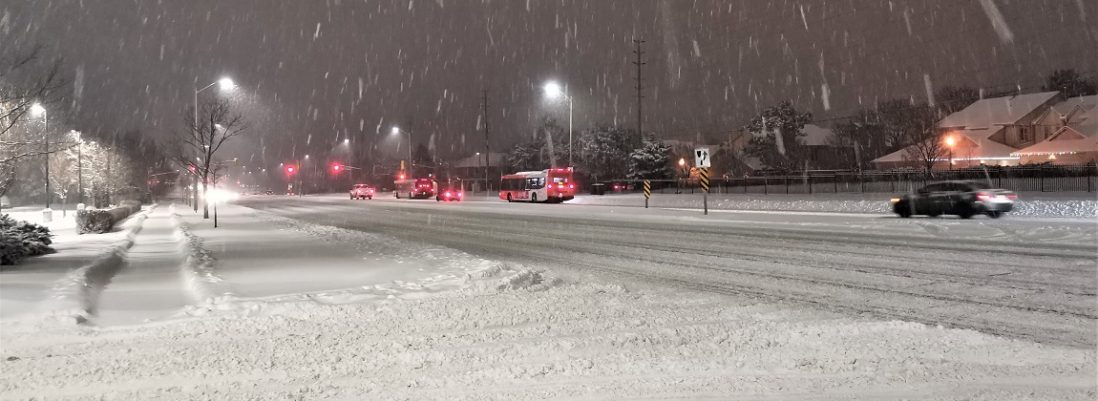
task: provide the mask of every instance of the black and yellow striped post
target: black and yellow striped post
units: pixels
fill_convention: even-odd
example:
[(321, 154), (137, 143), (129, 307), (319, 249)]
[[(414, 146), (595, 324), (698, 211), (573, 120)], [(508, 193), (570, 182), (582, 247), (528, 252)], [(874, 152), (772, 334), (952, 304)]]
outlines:
[(645, 208), (648, 208), (649, 204), (649, 200), (651, 197), (651, 185), (650, 180), (644, 180), (643, 183), (643, 191), (645, 199)]
[(703, 190), (703, 206), (704, 214), (707, 215), (708, 213), (707, 198), (710, 188), (710, 182), (708, 172), (708, 168), (698, 168), (699, 174), (699, 181), (701, 186)]

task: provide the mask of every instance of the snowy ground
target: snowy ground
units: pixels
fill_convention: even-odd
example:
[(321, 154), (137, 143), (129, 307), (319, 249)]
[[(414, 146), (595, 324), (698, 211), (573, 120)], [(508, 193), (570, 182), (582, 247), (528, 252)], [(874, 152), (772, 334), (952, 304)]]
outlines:
[[(709, 208), (723, 210), (794, 211), (815, 212), (891, 214), (890, 194), (817, 194), (813, 195), (759, 194), (715, 194), (709, 196)], [(1021, 193), (1011, 217), (1098, 217), (1098, 193)], [(577, 204), (612, 206), (644, 206), (644, 199), (642, 193), (612, 194), (603, 196), (581, 195), (571, 202)], [(658, 208), (702, 208), (703, 201), (701, 193), (691, 194), (654, 193), (649, 205)]]
[[(1093, 222), (910, 220), (811, 215), (723, 214), (702, 220), (692, 212), (478, 202), (459, 204), (381, 200), (354, 202), (331, 196), (300, 199), (273, 197), (248, 203), (267, 212), (232, 206), (221, 209), (222, 228), (215, 229), (188, 210), (160, 206), (149, 211), (126, 254), (128, 262), (100, 294), (98, 314), (80, 326), (62, 304), (26, 299), (0, 322), (0, 399), (729, 399), (800, 399), (1083, 400), (1097, 397), (1094, 305)], [(24, 270), (0, 273), (0, 305), (9, 305), (9, 277)], [(922, 262), (897, 262), (931, 246), (945, 248)], [(739, 242), (733, 253), (713, 254), (686, 244), (699, 240), (718, 250)], [(972, 247), (1021, 248), (1003, 255), (977, 251)], [(885, 235), (860, 238), (854, 233), (871, 228)], [(783, 250), (772, 245), (763, 246), (767, 238), (784, 238)], [(988, 265), (950, 261), (964, 254)], [(737, 226), (751, 227), (755, 237), (737, 235)], [(991, 242), (971, 239), (998, 232)], [(643, 226), (661, 228), (667, 235), (657, 235)], [(839, 238), (850, 242), (843, 246), (825, 242)], [(912, 243), (889, 242), (901, 234)], [(792, 216), (810, 224), (786, 222)]]

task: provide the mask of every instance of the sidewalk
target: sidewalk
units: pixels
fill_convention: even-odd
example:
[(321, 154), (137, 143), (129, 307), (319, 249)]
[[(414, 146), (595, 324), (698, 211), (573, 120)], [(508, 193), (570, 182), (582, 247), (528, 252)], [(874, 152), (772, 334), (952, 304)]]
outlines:
[(393, 240), (366, 233), (352, 232), (290, 220), (240, 206), (228, 204), (219, 206), (219, 228), (213, 228), (212, 209), (210, 219), (203, 219), (200, 210), (197, 214), (187, 209), (176, 208), (187, 234), (197, 237), (201, 246), (215, 261), (212, 274), (216, 276), (206, 282), (214, 283), (211, 296), (230, 295), (239, 298), (256, 298), (365, 287), (423, 280), (447, 272), (459, 277), (465, 273), (463, 260), (451, 260), (455, 255), (432, 257), (431, 249), (403, 243), (398, 245)]
[(190, 302), (180, 272), (183, 260), (180, 250), (180, 241), (171, 219), (172, 209), (169, 205), (160, 205), (149, 214), (128, 253), (127, 262), (102, 293), (98, 302), (98, 323), (105, 325), (136, 323), (170, 315)]

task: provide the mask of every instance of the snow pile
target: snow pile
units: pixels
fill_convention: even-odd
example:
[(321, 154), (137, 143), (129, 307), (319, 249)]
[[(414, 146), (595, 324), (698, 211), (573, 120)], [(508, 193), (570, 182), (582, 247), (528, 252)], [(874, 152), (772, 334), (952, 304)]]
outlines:
[[(711, 194), (709, 198), (710, 209), (765, 211), (780, 211), (846, 213), (891, 214), (892, 210), (886, 195), (835, 194), (801, 195)], [(1098, 217), (1098, 196), (1088, 196), (1088, 194), (1068, 194), (1059, 199), (1053, 195), (1034, 195), (1034, 199), (1029, 199), (1029, 194), (1022, 194), (1017, 202), (1011, 215), (1031, 217)], [(683, 195), (663, 194), (653, 194), (649, 206), (664, 208), (702, 208), (703, 200), (700, 194)], [(638, 194), (605, 196), (578, 196), (572, 203), (613, 206), (644, 206), (643, 196)]]
[(216, 274), (215, 267), (216, 260), (211, 253), (202, 246), (202, 240), (190, 232), (188, 227), (174, 210), (174, 205), (172, 205), (171, 215), (172, 223), (175, 227), (176, 238), (179, 242), (181, 253), (186, 256), (180, 270), (189, 293), (193, 302), (201, 304), (214, 302), (213, 298), (222, 294), (222, 279)]
[(467, 275), (466, 282), (467, 286), (481, 290), (490, 289), (497, 291), (516, 291), (520, 290), (535, 291), (541, 291), (560, 284), (561, 280), (555, 277), (549, 276), (543, 271), (538, 271), (515, 267), (509, 264), (498, 264), (474, 274)]

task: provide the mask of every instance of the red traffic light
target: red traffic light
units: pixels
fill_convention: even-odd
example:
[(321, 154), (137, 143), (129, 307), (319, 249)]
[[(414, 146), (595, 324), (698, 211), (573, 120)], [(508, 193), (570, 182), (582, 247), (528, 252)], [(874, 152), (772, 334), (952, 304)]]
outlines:
[(335, 163), (331, 165), (332, 172), (338, 174), (341, 170), (342, 172), (343, 167), (341, 164)]
[(296, 166), (292, 165), (286, 165), (285, 167), (285, 171), (287, 175), (292, 175), (296, 174), (297, 169)]

